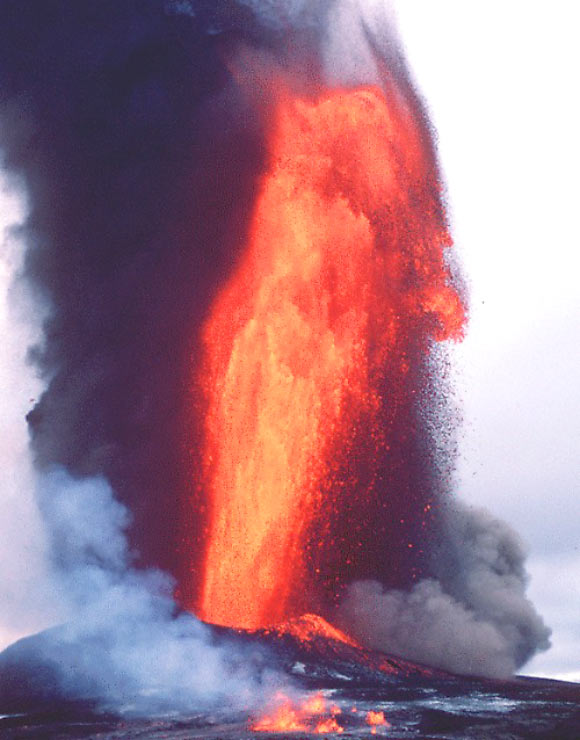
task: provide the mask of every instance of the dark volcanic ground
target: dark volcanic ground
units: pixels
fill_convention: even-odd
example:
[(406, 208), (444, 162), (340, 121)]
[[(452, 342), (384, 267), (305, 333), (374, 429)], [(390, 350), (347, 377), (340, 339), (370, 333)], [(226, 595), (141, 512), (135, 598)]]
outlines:
[[(377, 736), (396, 738), (507, 740), (518, 738), (566, 740), (580, 740), (580, 684), (520, 677), (509, 681), (495, 681), (453, 676), (389, 656), (370, 652), (312, 632), (307, 640), (299, 639), (294, 631), (246, 634), (217, 629), (216, 640), (266, 646), (275, 668), (287, 672), (297, 686), (322, 693), (333, 704), (341, 707), (340, 722), (344, 729), (342, 737), (371, 737), (371, 728), (363, 721), (367, 711), (383, 711), (390, 726), (377, 728)], [(119, 740), (142, 738), (181, 740), (192, 738), (219, 738), (322, 737), (305, 733), (255, 733), (250, 730), (248, 714), (234, 713), (225, 706), (217, 711), (174, 714), (145, 719), (133, 717), (130, 705), (98, 708), (87, 702), (66, 701), (45, 689), (50, 683), (50, 667), (42, 661), (42, 634), (16, 643), (0, 655), (0, 738), (87, 738)], [(29, 658), (36, 651), (36, 664)], [(22, 669), (24, 653), (27, 667)]]

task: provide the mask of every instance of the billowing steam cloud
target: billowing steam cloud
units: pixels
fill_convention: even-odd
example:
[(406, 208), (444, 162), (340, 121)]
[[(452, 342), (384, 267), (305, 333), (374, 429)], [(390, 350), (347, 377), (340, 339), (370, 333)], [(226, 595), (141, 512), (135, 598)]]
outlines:
[(96, 702), (101, 706), (137, 714), (227, 706), (237, 711), (263, 703), (281, 682), (258, 653), (216, 644), (209, 629), (187, 613), (178, 614), (172, 597), (173, 583), (169, 577), (157, 570), (136, 570), (124, 535), (131, 518), (128, 511), (114, 499), (109, 485), (101, 479), (72, 480), (63, 470), (55, 470), (39, 479), (44, 521), (52, 539), (53, 567), (48, 577), (66, 623), (42, 634), (28, 651), (25, 643), (5, 651), (0, 662), (0, 682), (5, 700), (14, 693), (14, 676), (20, 668), (29, 692), (37, 699), (63, 698)]
[[(261, 2), (257, 0), (101, 0), (97, 3), (66, 0), (0, 0), (0, 150), (5, 169), (17, 174), (27, 196), (28, 214), (19, 236), (26, 245), (23, 274), (42, 306), (35, 319), (44, 329), (31, 357), (46, 387), (28, 417), (43, 525), (34, 526), (34, 508), (29, 508), (37, 581), (2, 604), (4, 624), (10, 626), (34, 604), (52, 620), (77, 618), (45, 637), (47, 656), (61, 668), (60, 679), (79, 694), (107, 699), (148, 694), (153, 706), (184, 705), (193, 698), (206, 703), (235, 695), (247, 704), (270, 680), (257, 669), (250, 675), (211, 643), (208, 631), (192, 618), (176, 615), (171, 576), (180, 576), (184, 475), (197, 453), (196, 428), (184, 442), (183, 430), (191, 426), (186, 402), (199, 349), (197, 331), (217, 290), (232, 269), (245, 236), (258, 178), (264, 167), (262, 90), (246, 96), (237, 84), (227, 62), (238, 45), (258, 47), (274, 65), (302, 56), (309, 71), (330, 83), (375, 82), (385, 61), (410, 85), (393, 31), (384, 36), (389, 17), (379, 2)], [(353, 583), (340, 610), (344, 620), (368, 644), (462, 672), (506, 676), (546, 643), (546, 631), (524, 596), (523, 555), (511, 532), (485, 515), (458, 511), (448, 516), (429, 576), (408, 590), (384, 591), (379, 582)], [(18, 468), (13, 456), (23, 454), (24, 445), (8, 451), (13, 469), (30, 472), (14, 488), (13, 499), (34, 484), (28, 459)], [(67, 677), (67, 644), (83, 670)], [(288, 30), (301, 34), (292, 46)], [(43, 588), (57, 596), (40, 599)]]
[(524, 566), (525, 552), (516, 533), (485, 511), (466, 508), (456, 504), (448, 514), (448, 538), (433, 567), (438, 576), (421, 580), (408, 591), (388, 590), (375, 581), (356, 582), (351, 585), (340, 609), (342, 624), (363, 642), (371, 647), (455, 672), (504, 678), (515, 673), (537, 650), (549, 648), (549, 631), (525, 595), (527, 578)]
[(33, 309), (26, 297), (25, 285), (14, 278), (20, 272), (22, 245), (18, 237), (19, 226), (25, 216), (23, 201), (15, 189), (15, 184), (2, 177), (0, 181), (0, 332), (2, 336), (2, 361), (0, 365), (0, 399), (2, 410), (0, 421), (0, 497), (3, 513), (0, 522), (0, 546), (2, 550), (0, 561), (0, 647), (28, 632), (43, 628), (62, 618), (62, 612), (51, 592), (46, 534), (33, 494), (36, 478), (29, 452), (25, 416), (37, 396), (42, 390), (42, 384), (25, 360), (28, 347), (40, 339), (40, 330), (37, 325), (38, 311)]

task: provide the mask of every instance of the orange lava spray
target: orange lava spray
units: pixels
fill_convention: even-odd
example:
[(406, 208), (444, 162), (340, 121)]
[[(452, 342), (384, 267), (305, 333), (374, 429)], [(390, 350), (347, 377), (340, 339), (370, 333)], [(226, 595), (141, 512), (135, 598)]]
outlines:
[(256, 629), (316, 609), (316, 549), (332, 548), (332, 520), (345, 497), (372, 487), (372, 469), (366, 483), (336, 474), (335, 461), (363, 427), (369, 460), (388, 454), (388, 420), (407, 400), (398, 380), (412, 374), (414, 360), (435, 341), (461, 337), (465, 311), (459, 294), (453, 285), (444, 254), (451, 243), (441, 211), (436, 170), (410, 109), (394, 88), (390, 94), (372, 87), (327, 91), (312, 99), (280, 94), (268, 140), (269, 164), (261, 180), (248, 239), (236, 268), (215, 299), (203, 329), (204, 363), (197, 379), (206, 401), (204, 428), (204, 487), (207, 494), (207, 517), (200, 589), (194, 608), (202, 619), (225, 625)]
[(345, 730), (338, 721), (337, 716), (341, 714), (341, 709), (336, 705), (329, 705), (321, 692), (313, 695), (301, 702), (293, 701), (282, 693), (275, 698), (275, 706), (273, 710), (266, 713), (251, 723), (249, 728), (255, 732), (307, 732), (319, 734), (340, 734)]

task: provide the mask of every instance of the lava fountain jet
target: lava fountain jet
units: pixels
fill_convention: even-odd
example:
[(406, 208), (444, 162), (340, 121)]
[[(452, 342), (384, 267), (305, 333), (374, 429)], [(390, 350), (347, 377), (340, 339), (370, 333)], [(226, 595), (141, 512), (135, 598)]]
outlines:
[[(190, 604), (202, 619), (224, 625), (257, 629), (308, 611), (319, 611), (329, 588), (333, 599), (342, 578), (364, 572), (365, 540), (381, 538), (386, 532), (379, 522), (400, 517), (404, 507), (383, 471), (406, 464), (404, 440), (416, 434), (418, 399), (425, 387), (424, 370), (434, 342), (461, 337), (466, 311), (445, 257), (451, 244), (440, 199), (440, 185), (427, 129), (394, 81), (385, 87), (335, 88), (304, 97), (284, 90), (277, 93), (267, 139), (268, 163), (260, 182), (247, 242), (233, 271), (213, 302), (202, 332), (204, 360), (195, 380), (204, 397), (203, 488), (207, 497), (205, 534), (197, 595)], [(423, 519), (433, 503), (431, 491), (413, 500)], [(420, 547), (405, 529), (403, 548)], [(398, 568), (394, 553), (389, 568)]]

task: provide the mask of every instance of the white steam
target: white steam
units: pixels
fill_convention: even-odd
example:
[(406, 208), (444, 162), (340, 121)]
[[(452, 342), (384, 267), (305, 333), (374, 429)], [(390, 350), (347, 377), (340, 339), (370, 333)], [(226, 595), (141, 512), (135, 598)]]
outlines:
[(277, 30), (284, 30), (311, 25), (320, 14), (321, 9), (329, 3), (324, 0), (240, 0), (240, 4), (247, 6), (268, 26)]
[(438, 577), (421, 580), (410, 591), (386, 590), (376, 581), (355, 582), (351, 585), (340, 609), (341, 624), (367, 646), (457, 673), (502, 678), (510, 676), (536, 652), (548, 648), (550, 632), (526, 596), (527, 576), (524, 568), (525, 552), (517, 535), (509, 526), (482, 510), (470, 509), (456, 505), (449, 515), (446, 549), (438, 557)]
[(42, 384), (25, 358), (29, 346), (39, 339), (41, 316), (36, 312), (34, 322), (30, 320), (31, 302), (25, 294), (23, 284), (16, 280), (22, 266), (23, 247), (17, 230), (25, 216), (25, 206), (22, 198), (5, 176), (0, 181), (0, 334), (2, 341), (0, 368), (0, 501), (2, 512), (0, 524), (0, 649), (19, 637), (52, 624), (61, 617), (62, 613), (48, 586), (47, 545), (41, 520), (34, 496), (35, 476), (28, 447), (28, 433), (25, 417), (41, 391)]
[(377, 45), (383, 59), (388, 59), (391, 65), (397, 57), (400, 46), (396, 32), (395, 12), (391, 0), (240, 0), (242, 5), (248, 6), (261, 20), (264, 25), (281, 32), (316, 27), (320, 35), (321, 54), (325, 80), (329, 85), (380, 84), (384, 77), (377, 67), (377, 60), (373, 44)]
[(372, 45), (376, 44), (382, 58), (388, 60), (390, 67), (396, 67), (396, 58), (400, 47), (396, 32), (395, 15), (391, 3), (387, 0), (344, 0), (333, 4), (329, 10), (323, 47), (325, 74), (328, 84), (379, 84), (384, 80), (384, 76), (378, 68), (376, 55)]
[(15, 664), (42, 694), (46, 687), (34, 685), (34, 676), (49, 670), (54, 689), (64, 698), (97, 700), (103, 705), (146, 714), (169, 710), (188, 711), (226, 704), (229, 709), (246, 709), (266, 700), (280, 683), (280, 677), (269, 670), (262, 654), (216, 644), (210, 630), (188, 614), (178, 614), (172, 596), (173, 584), (170, 578), (157, 570), (141, 571), (133, 567), (133, 554), (129, 551), (125, 531), (130, 523), (130, 514), (114, 497), (109, 485), (102, 479), (75, 480), (59, 469), (42, 476), (35, 471), (29, 446), (26, 416), (44, 386), (26, 359), (28, 348), (40, 340), (43, 316), (19, 279), (24, 249), (17, 229), (26, 216), (23, 200), (6, 179), (0, 182), (0, 330), (2, 337), (2, 359), (0, 363), (0, 506), (0, 651), (24, 636), (53, 627), (35, 639), (35, 648), (13, 646), (3, 655), (4, 667)]
[(74, 480), (62, 470), (57, 469), (39, 479), (44, 520), (51, 535), (54, 566), (50, 581), (67, 615), (66, 624), (40, 635), (30, 666), (31, 672), (50, 665), (52, 680), (62, 698), (96, 700), (102, 706), (137, 714), (173, 711), (185, 712), (227, 705), (228, 710), (243, 711), (267, 700), (281, 682), (280, 677), (268, 668), (263, 654), (236, 646), (216, 643), (211, 630), (189, 614), (178, 613), (172, 597), (173, 581), (166, 575), (154, 569), (145, 571), (134, 568), (124, 531), (131, 521), (127, 510), (116, 501), (108, 484), (102, 479)]

